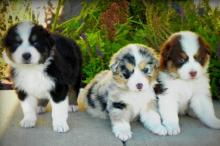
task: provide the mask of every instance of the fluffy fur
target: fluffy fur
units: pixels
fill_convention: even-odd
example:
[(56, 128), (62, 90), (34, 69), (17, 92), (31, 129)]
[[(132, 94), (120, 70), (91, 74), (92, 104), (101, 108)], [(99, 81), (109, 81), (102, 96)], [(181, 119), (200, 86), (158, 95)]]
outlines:
[(210, 91), (209, 78), (207, 71), (210, 55), (209, 45), (197, 34), (189, 31), (183, 31), (171, 35), (169, 39), (165, 42), (161, 48), (160, 63), (160, 72), (159, 79), (161, 84), (163, 85), (164, 91), (158, 94), (159, 100), (159, 109), (162, 119), (163, 123), (166, 127), (169, 135), (176, 135), (180, 133), (180, 130), (178, 114), (184, 114), (186, 113), (192, 116), (195, 116), (199, 119), (206, 125), (211, 128), (220, 129), (220, 121), (215, 115)]
[(110, 117), (112, 125), (112, 130), (116, 137), (123, 141), (125, 141), (130, 138), (131, 138), (132, 134), (130, 126), (130, 122), (138, 117), (145, 127), (154, 133), (160, 135), (166, 135), (167, 133), (166, 128), (161, 125), (161, 120), (159, 115), (156, 111), (156, 97), (153, 89), (153, 85), (155, 84), (156, 80), (158, 65), (159, 64), (156, 56), (152, 49), (143, 45), (137, 44), (129, 44), (118, 51), (112, 58), (110, 64), (110, 70), (103, 71), (96, 76), (80, 93), (79, 98), (79, 105), (86, 103), (87, 110), (90, 114), (94, 116), (103, 118)]
[[(4, 44), (7, 49), (3, 56), (8, 64), (11, 66), (11, 74), (18, 97), (20, 101), (24, 116), (20, 123), (21, 126), (26, 128), (35, 126), (37, 118), (37, 112), (44, 112), (44, 109), (49, 99), (51, 101), (52, 109), (53, 129), (57, 132), (65, 132), (69, 130), (67, 122), (68, 112), (68, 97), (73, 96), (73, 90), (75, 94), (75, 97), (71, 97), (71, 109), (73, 109), (73, 104), (76, 103), (76, 98), (80, 88), (81, 72), (81, 66), (82, 62), (80, 48), (73, 41), (59, 35), (50, 33), (41, 26), (28, 22), (23, 22), (15, 25), (10, 28), (7, 33), (4, 40)], [(38, 104), (38, 99), (40, 100)]]

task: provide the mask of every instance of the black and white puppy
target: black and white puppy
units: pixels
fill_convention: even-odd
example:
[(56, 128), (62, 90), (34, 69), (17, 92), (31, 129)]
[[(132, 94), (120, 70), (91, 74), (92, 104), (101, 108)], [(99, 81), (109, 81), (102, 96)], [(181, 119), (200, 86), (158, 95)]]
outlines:
[(85, 107), (87, 107), (87, 110), (92, 116), (104, 118), (109, 117), (111, 121), (112, 125), (112, 130), (116, 137), (123, 141), (125, 141), (131, 138), (132, 134), (130, 126), (130, 122), (135, 119), (139, 117), (144, 126), (151, 131), (156, 134), (161, 135), (166, 135), (167, 133), (166, 128), (161, 124), (161, 120), (156, 108), (156, 97), (154, 91), (153, 86), (156, 81), (157, 73), (159, 64), (156, 55), (152, 49), (146, 46), (139, 44), (129, 44), (121, 49), (116, 53), (113, 56), (110, 63), (110, 70), (103, 71), (96, 76), (79, 94), (79, 106), (82, 107), (85, 102)]
[(179, 121), (178, 114), (183, 114), (188, 113), (189, 115), (198, 117), (204, 124), (211, 128), (220, 129), (220, 121), (215, 115), (210, 90), (209, 80), (209, 76), (207, 72), (210, 56), (210, 51), (209, 46), (198, 34), (188, 31), (181, 31), (170, 36), (167, 41), (163, 44), (161, 48), (160, 63), (160, 71), (159, 80), (162, 85), (165, 91), (158, 94), (159, 100), (159, 109), (163, 122), (167, 129), (169, 135), (176, 135), (180, 133)]
[(69, 130), (69, 127), (67, 123), (68, 113), (68, 97), (74, 90), (76, 98), (77, 96), (80, 87), (81, 77), (81, 67), (82, 61), (80, 49), (75, 42), (59, 35), (53, 34), (49, 32), (41, 26), (30, 22), (22, 22), (11, 27), (8, 31), (4, 39), (4, 43), (6, 50), (3, 56), (6, 61), (11, 67), (11, 74), (18, 97), (20, 101), (24, 116), (20, 123), (21, 126), (26, 128), (35, 126), (37, 118), (37, 105), (38, 99), (43, 99), (50, 100), (52, 108), (53, 130), (57, 132), (65, 132)]

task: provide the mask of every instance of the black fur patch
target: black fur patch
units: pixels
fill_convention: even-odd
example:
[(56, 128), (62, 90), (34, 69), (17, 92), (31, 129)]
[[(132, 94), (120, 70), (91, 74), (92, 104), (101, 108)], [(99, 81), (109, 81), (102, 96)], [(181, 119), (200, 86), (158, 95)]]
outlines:
[(91, 95), (92, 97), (92, 91), (94, 87), (97, 83), (98, 82), (95, 82), (88, 91), (87, 97), (88, 103), (88, 105), (92, 107), (93, 108), (97, 107), (95, 106), (95, 102), (92, 98)]
[(44, 63), (47, 58), (49, 57), (50, 53), (51, 50), (54, 45), (54, 40), (49, 32), (46, 30), (41, 26), (37, 25), (36, 25), (32, 28), (31, 33), (29, 37), (29, 40), (30, 44), (36, 48), (41, 55), (41, 59), (40, 59), (39, 63)]
[(156, 94), (156, 95), (164, 93), (167, 89), (168, 88), (165, 88), (162, 82), (158, 79), (157, 80), (158, 83), (154, 86), (154, 91)]
[(105, 96), (97, 96), (97, 98), (99, 102), (103, 112), (104, 110), (105, 112), (107, 105), (106, 99), (105, 101), (107, 95), (103, 95)]
[(18, 95), (19, 100), (24, 101), (27, 96), (27, 93), (26, 92), (22, 90), (16, 89), (17, 97)]
[(126, 104), (122, 102), (113, 102), (112, 105), (113, 107), (118, 109), (122, 109), (126, 108)]
[(124, 60), (133, 65), (135, 65), (135, 59), (133, 55), (132, 57), (132, 55), (128, 53), (126, 54), (122, 57), (122, 60)]
[[(54, 58), (45, 70), (45, 71), (48, 75), (54, 79), (57, 88), (50, 92), (52, 93), (50, 94), (54, 96), (54, 98), (59, 98), (53, 100), (58, 102), (65, 99), (64, 94), (66, 97), (69, 87), (71, 87), (78, 94), (81, 84), (81, 74), (82, 58), (81, 54), (80, 49), (75, 42), (59, 35), (53, 35), (53, 39), (55, 40), (56, 48), (54, 54)], [(58, 95), (62, 96), (63, 97), (58, 97)], [(61, 92), (62, 93), (57, 93), (57, 92)]]
[(127, 79), (132, 75), (134, 71), (129, 71), (123, 63), (120, 67), (121, 71), (121, 72), (123, 75), (125, 79)]
[(54, 90), (50, 91), (51, 96), (54, 102), (58, 103), (64, 100), (65, 100), (65, 99), (67, 95), (68, 90), (68, 86), (67, 85), (63, 85), (58, 83), (56, 83), (55, 88)]

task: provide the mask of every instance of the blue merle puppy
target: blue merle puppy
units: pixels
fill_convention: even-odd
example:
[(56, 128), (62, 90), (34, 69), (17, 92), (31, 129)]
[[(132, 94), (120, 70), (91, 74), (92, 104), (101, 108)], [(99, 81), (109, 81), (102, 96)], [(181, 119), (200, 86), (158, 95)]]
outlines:
[(80, 108), (87, 108), (88, 113), (96, 117), (105, 118), (109, 117), (111, 121), (112, 126), (112, 130), (116, 137), (123, 141), (125, 141), (131, 138), (132, 134), (130, 126), (130, 122), (138, 117), (145, 127), (154, 133), (160, 135), (166, 135), (167, 131), (165, 127), (161, 124), (161, 120), (160, 116), (156, 111), (156, 96), (154, 90), (154, 86), (156, 82), (157, 75), (158, 69), (158, 60), (155, 54), (152, 49), (143, 45), (139, 44), (129, 44), (118, 51), (111, 59), (110, 66), (110, 70), (103, 71), (96, 76), (85, 88), (81, 90), (78, 100)]

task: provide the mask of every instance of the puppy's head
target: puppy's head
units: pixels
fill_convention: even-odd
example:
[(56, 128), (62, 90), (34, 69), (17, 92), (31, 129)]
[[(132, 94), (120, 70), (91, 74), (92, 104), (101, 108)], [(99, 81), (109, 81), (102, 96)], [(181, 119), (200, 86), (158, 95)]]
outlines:
[(210, 51), (209, 46), (201, 37), (194, 33), (189, 31), (183, 31), (174, 34), (170, 36), (167, 41), (163, 44), (161, 48), (160, 61), (160, 68), (162, 71), (166, 71), (177, 76), (178, 77), (185, 80), (190, 80), (198, 78), (206, 72), (210, 56)]
[(23, 22), (15, 25), (10, 28), (6, 34), (6, 35), (3, 42), (5, 47), (6, 47), (6, 51), (7, 55), (11, 61), (17, 64), (37, 64), (44, 63), (45, 61), (49, 56), (54, 43), (54, 42), (49, 32), (42, 27), (42, 26), (28, 22)]
[(113, 74), (113, 77), (116, 83), (120, 86), (124, 88), (127, 88), (132, 91), (143, 91), (148, 89), (150, 85), (151, 82), (155, 80), (157, 71), (158, 63), (157, 57), (156, 56), (152, 49), (143, 45), (137, 44), (129, 44), (121, 49), (115, 54), (113, 56), (110, 63), (110, 68)]

